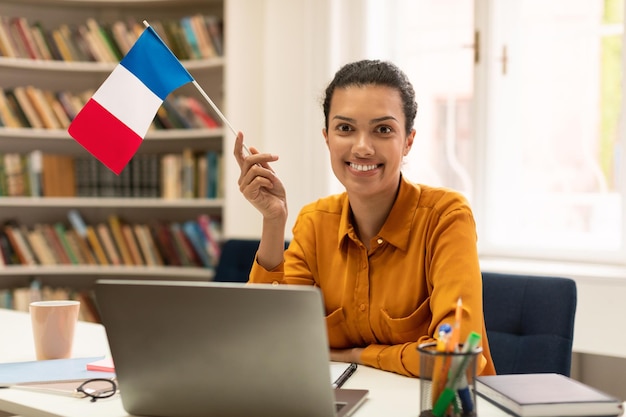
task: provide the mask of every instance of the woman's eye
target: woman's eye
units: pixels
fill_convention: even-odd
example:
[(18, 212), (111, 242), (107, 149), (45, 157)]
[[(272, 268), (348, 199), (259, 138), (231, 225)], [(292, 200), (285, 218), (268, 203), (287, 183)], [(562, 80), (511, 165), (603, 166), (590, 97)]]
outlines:
[(337, 130), (344, 132), (348, 132), (352, 130), (350, 126), (346, 124), (341, 124), (337, 126)]
[(392, 129), (388, 126), (379, 126), (377, 129), (378, 132), (380, 133), (387, 134), (392, 133)]

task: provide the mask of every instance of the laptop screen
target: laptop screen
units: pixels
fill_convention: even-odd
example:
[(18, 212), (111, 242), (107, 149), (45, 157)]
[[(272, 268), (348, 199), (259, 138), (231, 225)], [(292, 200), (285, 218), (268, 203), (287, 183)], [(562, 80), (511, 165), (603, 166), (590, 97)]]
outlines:
[(315, 287), (201, 282), (118, 280), (99, 280), (95, 288), (96, 300), (106, 330), (119, 384), (124, 408), (132, 414), (175, 417), (180, 416), (209, 416), (252, 415), (258, 416), (303, 415), (314, 417), (327, 417), (336, 415), (335, 394), (330, 384), (329, 354), (321, 293)]

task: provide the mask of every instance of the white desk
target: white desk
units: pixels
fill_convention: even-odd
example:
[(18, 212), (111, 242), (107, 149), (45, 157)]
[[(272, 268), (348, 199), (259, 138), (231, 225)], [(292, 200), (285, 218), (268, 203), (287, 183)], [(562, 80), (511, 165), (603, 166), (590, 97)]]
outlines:
[[(360, 365), (356, 372), (345, 384), (343, 388), (364, 388), (370, 391), (368, 399), (355, 413), (353, 417), (378, 417), (382, 416), (415, 417), (419, 416), (419, 379), (409, 378)], [(124, 411), (119, 395), (92, 403), (87, 399), (67, 397), (62, 395), (33, 392), (9, 388), (0, 390), (0, 410), (26, 417), (82, 417), (87, 416), (126, 417), (130, 415)], [(31, 332), (30, 318), (28, 314), (0, 309), (0, 362), (34, 361), (35, 356)], [(74, 357), (83, 357), (108, 355), (108, 345), (104, 328), (100, 325), (80, 322), (75, 334)], [(477, 408), (481, 417), (499, 417), (508, 415), (494, 406), (479, 398)]]

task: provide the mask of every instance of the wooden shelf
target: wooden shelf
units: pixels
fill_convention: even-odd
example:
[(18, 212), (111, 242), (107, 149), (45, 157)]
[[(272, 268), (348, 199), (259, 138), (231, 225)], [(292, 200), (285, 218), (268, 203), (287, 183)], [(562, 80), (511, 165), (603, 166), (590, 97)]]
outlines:
[(29, 286), (32, 280), (36, 279), (43, 285), (66, 287), (78, 289), (91, 288), (98, 279), (135, 279), (139, 280), (156, 279), (161, 280), (172, 279), (188, 281), (210, 281), (215, 273), (212, 269), (191, 267), (173, 267), (169, 266), (157, 267), (135, 266), (109, 266), (87, 265), (32, 266), (11, 266), (0, 267), (0, 288), (12, 288)]
[(9, 3), (25, 5), (56, 6), (80, 8), (96, 7), (99, 8), (114, 8), (119, 9), (155, 6), (161, 8), (171, 8), (184, 6), (221, 4), (221, 0), (131, 0), (3, 0), (4, 3)]
[[(27, 153), (35, 149), (40, 150), (45, 153), (51, 153), (81, 155), (87, 155), (86, 150), (79, 144), (71, 138), (67, 131), (63, 130), (19, 128), (6, 128), (0, 127), (0, 152), (10, 152)], [(221, 127), (213, 129), (183, 129), (157, 130), (149, 132), (137, 153), (157, 153), (180, 152), (184, 148), (189, 148), (193, 150), (209, 150), (222, 151), (222, 139), (225, 132)]]
[(95, 223), (105, 221), (111, 213), (115, 213), (127, 222), (136, 223), (146, 223), (163, 220), (174, 221), (183, 221), (195, 218), (202, 213), (220, 216), (224, 204), (222, 199), (187, 199), (167, 200), (155, 198), (67, 198), (23, 197), (0, 197), (0, 208), (3, 220), (12, 219), (29, 226), (38, 223), (54, 223), (60, 221), (67, 222), (67, 214), (70, 209), (78, 209), (88, 223)]
[[(0, 56), (0, 69), (7, 69), (25, 71), (74, 73), (79, 76), (87, 73), (110, 74), (118, 63), (86, 62), (73, 62), (50, 60), (36, 60), (32, 59), (3, 57)], [(180, 61), (188, 71), (209, 71), (214, 69), (219, 70), (224, 66), (224, 57), (219, 57), (208, 59)]]
[(161, 207), (167, 209), (179, 209), (187, 207), (191, 207), (199, 209), (219, 208), (224, 202), (220, 199), (172, 199), (172, 200), (156, 198), (114, 198), (92, 197), (0, 197), (0, 208), (17, 207), (21, 208), (36, 205), (42, 208), (62, 208), (66, 209), (73, 208), (90, 208), (94, 207), (109, 208), (117, 208), (121, 206), (126, 206), (127, 208), (144, 209), (156, 208)]

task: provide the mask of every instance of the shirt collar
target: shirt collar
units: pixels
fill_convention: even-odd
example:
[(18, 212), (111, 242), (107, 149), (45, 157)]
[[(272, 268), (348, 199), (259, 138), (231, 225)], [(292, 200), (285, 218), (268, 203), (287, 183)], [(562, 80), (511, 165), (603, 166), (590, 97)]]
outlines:
[[(394, 203), (388, 217), (378, 235), (379, 237), (402, 250), (407, 250), (411, 230), (411, 226), (414, 220), (421, 192), (420, 186), (411, 183), (401, 175), (399, 190)], [(343, 206), (338, 233), (338, 245), (341, 247), (343, 240), (349, 236), (354, 239), (358, 239), (357, 238), (353, 223), (349, 201), (347, 193), (343, 193)]]

